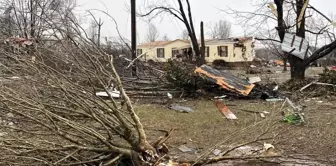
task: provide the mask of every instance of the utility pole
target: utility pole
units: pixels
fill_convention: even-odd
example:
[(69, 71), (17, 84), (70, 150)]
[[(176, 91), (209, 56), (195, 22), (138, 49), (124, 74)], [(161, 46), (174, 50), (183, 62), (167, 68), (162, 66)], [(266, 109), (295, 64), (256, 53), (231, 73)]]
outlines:
[(205, 53), (206, 49), (205, 45), (204, 32), (204, 25), (202, 20), (200, 27), (201, 26), (200, 30), (201, 28), (201, 55), (199, 67), (200, 66), (202, 65), (205, 64)]
[[(137, 44), (136, 39), (136, 0), (131, 0), (131, 33), (132, 37), (131, 38), (132, 56), (132, 60), (136, 59), (136, 42)], [(132, 76), (136, 76), (137, 72), (135, 71), (137, 70), (136, 67), (137, 67), (136, 62), (134, 62), (132, 68)]]
[(98, 46), (99, 47), (100, 47), (100, 43), (101, 33), (101, 29), (103, 25), (103, 21), (102, 23), (101, 18), (99, 18), (99, 22), (97, 23), (98, 29), (98, 36), (97, 40), (98, 44), (97, 42)]

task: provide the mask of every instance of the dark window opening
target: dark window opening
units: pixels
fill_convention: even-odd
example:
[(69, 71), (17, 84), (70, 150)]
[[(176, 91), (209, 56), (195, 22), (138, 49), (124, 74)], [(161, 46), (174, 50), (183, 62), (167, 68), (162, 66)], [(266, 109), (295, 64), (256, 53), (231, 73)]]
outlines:
[(164, 48), (158, 48), (157, 51), (157, 58), (165, 58), (164, 52)]

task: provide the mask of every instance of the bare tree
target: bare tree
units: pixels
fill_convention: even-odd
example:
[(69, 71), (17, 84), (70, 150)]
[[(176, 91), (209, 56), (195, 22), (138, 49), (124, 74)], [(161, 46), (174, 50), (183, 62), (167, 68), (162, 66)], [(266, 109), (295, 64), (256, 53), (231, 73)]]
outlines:
[(150, 23), (148, 25), (148, 29), (146, 37), (148, 43), (149, 42), (153, 42), (157, 41), (158, 37), (159, 39), (159, 34), (158, 30), (154, 24)]
[(181, 38), (185, 40), (189, 40), (189, 35), (187, 30), (183, 30), (181, 34)]
[(102, 19), (100, 17), (99, 20), (96, 19), (93, 14), (89, 11), (89, 12), (92, 17), (93, 21), (91, 23), (90, 29), (92, 32), (91, 31), (92, 40), (95, 41), (98, 46), (100, 46), (101, 34), (101, 30), (104, 23), (100, 20)]
[(209, 35), (212, 37), (210, 38), (217, 39), (225, 39), (230, 37), (231, 35), (231, 23), (229, 21), (223, 20), (219, 20), (221, 21), (216, 22), (214, 26), (210, 28), (210, 30)]
[[(73, 17), (72, 11), (76, 6), (75, 0), (62, 0), (58, 1), (50, 0), (31, 0), (27, 1), (15, 0), (11, 0), (7, 1), (1, 1), (0, 6), (6, 10), (5, 13), (7, 19), (7, 23), (11, 23), (6, 27), (11, 27), (6, 31), (12, 31), (7, 34), (28, 38), (32, 38), (39, 39), (46, 36), (56, 35), (54, 34), (49, 34), (53, 32), (52, 31), (50, 26), (46, 20), (48, 19), (64, 23), (63, 27), (65, 28), (67, 27), (64, 19), (67, 18)], [(59, 14), (62, 13), (62, 15)]]
[[(332, 21), (321, 12), (312, 6), (305, 0), (286, 1), (282, 0), (274, 0), (274, 3), (270, 3), (265, 0), (259, 2), (254, 1), (257, 9), (253, 12), (239, 11), (231, 9), (227, 10), (226, 12), (232, 15), (250, 32), (254, 33), (254, 35), (258, 36), (257, 39), (267, 41), (282, 43), (285, 35), (285, 33), (295, 33), (298, 37), (306, 38), (310, 41), (310, 39), (316, 39), (315, 43), (320, 43), (319, 35), (330, 34), (330, 26)], [(332, 39), (330, 42), (314, 52), (309, 58), (301, 59), (289, 53), (284, 53), (285, 59), (289, 60), (291, 67), (291, 78), (296, 79), (301, 79), (305, 77), (305, 69), (313, 62), (331, 53), (336, 47), (336, 40)], [(269, 29), (273, 26), (277, 28)]]
[(96, 23), (93, 19), (90, 23), (89, 29), (88, 30), (88, 34), (91, 40), (95, 43), (97, 43), (97, 38), (98, 28)]
[(162, 41), (169, 41), (170, 40), (168, 36), (167, 35), (166, 33), (162, 38)]
[(151, 15), (155, 17), (159, 14), (168, 14), (174, 17), (183, 23), (187, 30), (189, 35), (192, 46), (192, 48), (196, 57), (197, 65), (199, 66), (205, 63), (205, 59), (201, 58), (201, 54), (200, 49), (196, 35), (196, 32), (194, 26), (191, 9), (190, 1), (188, 0), (184, 1), (180, 0), (176, 0), (178, 4), (178, 8), (174, 8), (174, 7), (168, 4), (152, 4), (147, 6), (148, 12), (140, 14), (140, 16), (145, 17), (151, 16)]

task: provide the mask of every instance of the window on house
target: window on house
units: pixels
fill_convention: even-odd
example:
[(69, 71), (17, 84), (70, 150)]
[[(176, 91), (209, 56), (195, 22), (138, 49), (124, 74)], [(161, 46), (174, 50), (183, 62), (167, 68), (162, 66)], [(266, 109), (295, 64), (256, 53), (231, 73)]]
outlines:
[(158, 48), (157, 51), (157, 58), (164, 58), (165, 57), (164, 52), (164, 48)]
[(172, 49), (172, 57), (176, 57), (177, 54), (179, 54), (179, 50), (176, 50)]
[(142, 49), (137, 49), (137, 56), (142, 55)]
[(219, 46), (217, 47), (218, 51), (218, 55), (221, 57), (228, 57), (228, 46)]

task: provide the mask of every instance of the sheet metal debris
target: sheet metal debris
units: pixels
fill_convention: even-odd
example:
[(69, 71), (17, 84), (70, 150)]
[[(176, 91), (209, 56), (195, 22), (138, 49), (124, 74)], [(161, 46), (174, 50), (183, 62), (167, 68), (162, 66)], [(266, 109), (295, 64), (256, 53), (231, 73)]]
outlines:
[(216, 100), (216, 105), (219, 110), (226, 118), (230, 120), (234, 120), (238, 119), (225, 104), (218, 100)]
[(309, 49), (309, 44), (307, 40), (298, 36), (294, 35), (295, 34), (286, 33), (282, 45), (281, 43), (281, 47), (282, 51), (293, 54), (294, 55), (301, 59), (305, 59), (311, 56), (312, 53), (311, 52)]
[(196, 73), (210, 81), (219, 85), (223, 88), (227, 90), (241, 94), (247, 97), (255, 86), (254, 84), (249, 83), (245, 80), (237, 77), (233, 75), (226, 71), (220, 71), (212, 68), (206, 65), (203, 65), (195, 70)]

